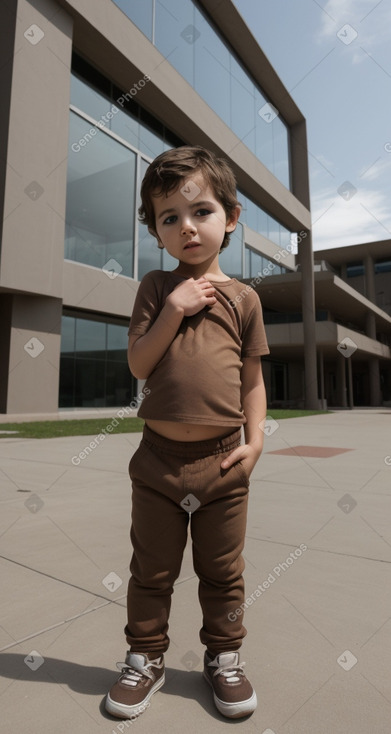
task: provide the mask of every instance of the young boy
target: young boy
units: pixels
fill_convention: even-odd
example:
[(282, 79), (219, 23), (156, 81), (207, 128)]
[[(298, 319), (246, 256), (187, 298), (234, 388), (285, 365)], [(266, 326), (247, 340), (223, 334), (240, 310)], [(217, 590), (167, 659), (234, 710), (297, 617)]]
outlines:
[[(122, 674), (106, 698), (106, 709), (117, 717), (132, 718), (148, 707), (151, 696), (164, 684), (164, 654), (169, 647), (168, 623), (173, 585), (178, 578), (190, 523), (194, 568), (199, 580), (199, 598), (204, 619), (199, 638), (206, 647), (203, 675), (212, 688), (216, 707), (225, 717), (238, 718), (253, 713), (257, 704), (255, 693), (240, 664), (239, 649), (246, 632), (240, 615), (231, 614), (244, 602), (243, 558), (249, 479), (262, 450), (266, 402), (260, 356), (268, 353), (260, 302), (254, 290), (243, 288), (243, 284), (225, 275), (219, 267), (219, 254), (229, 243), (229, 233), (235, 230), (240, 212), (234, 176), (226, 162), (200, 146), (185, 146), (162, 153), (151, 163), (142, 182), (140, 216), (162, 248), (179, 261), (173, 272), (155, 270), (147, 274), (140, 283), (130, 323), (128, 361), (134, 377), (146, 380), (145, 393), (138, 415), (145, 419), (143, 438), (129, 465), (132, 488), (132, 545), (131, 576), (128, 592), (128, 621), (124, 631), (130, 648), (125, 663), (118, 664)], [(241, 425), (244, 429), (245, 443), (241, 445)]]

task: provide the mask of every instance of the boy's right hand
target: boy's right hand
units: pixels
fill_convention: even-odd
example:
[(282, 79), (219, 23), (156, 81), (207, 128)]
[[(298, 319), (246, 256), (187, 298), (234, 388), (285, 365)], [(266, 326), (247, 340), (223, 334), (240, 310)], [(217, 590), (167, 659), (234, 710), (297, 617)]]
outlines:
[(197, 313), (206, 306), (212, 306), (216, 301), (214, 286), (203, 276), (196, 280), (189, 278), (178, 285), (166, 298), (166, 302), (177, 309), (183, 310), (183, 316), (191, 316)]

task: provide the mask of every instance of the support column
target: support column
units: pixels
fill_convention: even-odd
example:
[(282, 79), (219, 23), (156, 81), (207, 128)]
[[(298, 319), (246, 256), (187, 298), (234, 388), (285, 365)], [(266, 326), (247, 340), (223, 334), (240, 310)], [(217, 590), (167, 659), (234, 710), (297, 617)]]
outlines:
[(374, 277), (374, 262), (372, 257), (369, 253), (365, 258), (364, 264), (365, 270), (365, 296), (371, 301), (375, 304), (376, 302), (375, 280)]
[(319, 349), (319, 367), (320, 397), (321, 409), (326, 409), (325, 387), (324, 376), (324, 358), (323, 351)]
[(346, 358), (342, 355), (338, 353), (337, 364), (337, 399), (338, 403), (341, 407), (346, 408), (348, 403), (347, 402), (346, 370)]
[(304, 340), (305, 393), (305, 409), (319, 409), (317, 371), (316, 338), (315, 305), (313, 258), (311, 233), (307, 230), (305, 239), (304, 236), (298, 246), (298, 254), (301, 270), (302, 309)]
[(61, 299), (42, 297), (32, 297), (24, 295), (14, 295), (12, 301), (12, 309), (10, 329), (9, 358), (9, 371), (6, 409), (6, 413), (56, 413), (58, 409), (59, 375), (61, 340), (61, 326), (62, 304)]
[(380, 372), (379, 359), (376, 357), (369, 359), (369, 376), (370, 398), (370, 405), (373, 407), (380, 406), (382, 403), (382, 396), (380, 386)]
[[(369, 370), (370, 404), (373, 407), (381, 405), (382, 399), (380, 384), (380, 377), (379, 360), (376, 356), (369, 360), (368, 366)], [(374, 272), (374, 265), (373, 258), (368, 254), (365, 259), (365, 287), (366, 297), (374, 303), (376, 298)], [(372, 339), (376, 340), (376, 322), (374, 313), (368, 311), (366, 318), (366, 335)]]
[(349, 408), (352, 409), (354, 408), (353, 391), (352, 364), (352, 360), (350, 356), (347, 360), (348, 383), (348, 392)]

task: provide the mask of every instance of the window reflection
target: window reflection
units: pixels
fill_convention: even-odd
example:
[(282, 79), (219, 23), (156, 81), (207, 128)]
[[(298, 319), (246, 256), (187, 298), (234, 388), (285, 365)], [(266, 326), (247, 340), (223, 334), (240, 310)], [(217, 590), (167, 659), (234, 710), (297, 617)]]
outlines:
[[(150, 27), (153, 21), (152, 0), (144, 3), (127, 0), (113, 0), (123, 11), (154, 43), (161, 53), (245, 144), (286, 187), (290, 189), (290, 166), (289, 129), (280, 116), (269, 122), (265, 121), (258, 113), (268, 100), (236, 57), (207, 16), (194, 0), (155, 0), (154, 34)], [(154, 140), (144, 140), (142, 149), (147, 155), (155, 156)]]
[(194, 86), (194, 59), (195, 49), (199, 39), (199, 32), (194, 23), (194, 6), (190, 0), (160, 0), (156, 3), (155, 34), (155, 45), (172, 66), (178, 70), (188, 83)]
[(117, 271), (129, 276), (133, 276), (133, 246), (135, 179), (135, 154), (71, 111), (70, 116), (70, 140), (68, 164), (66, 219), (65, 258), (102, 268), (111, 260), (115, 261), (114, 266)]
[(238, 191), (238, 196), (239, 200), (242, 205), (242, 210), (240, 218), (241, 222), (283, 248), (287, 250), (291, 239), (291, 233), (280, 223), (256, 204), (248, 197), (243, 194), (242, 192)]
[(236, 229), (230, 236), (230, 241), (228, 247), (223, 250), (219, 257), (219, 263), (223, 272), (233, 278), (241, 279), (243, 277), (242, 257), (243, 245), (243, 226), (238, 222)]
[(151, 40), (153, 31), (152, 25), (153, 15), (153, 0), (115, 0), (115, 4), (129, 17), (130, 17), (137, 27)]
[(122, 406), (129, 404), (136, 395), (137, 389), (137, 382), (130, 373), (127, 361), (128, 325), (114, 324), (64, 315), (62, 321), (59, 407), (99, 407)]
[(288, 272), (286, 268), (276, 263), (250, 248), (246, 247), (245, 253), (246, 271), (245, 278), (264, 278), (269, 276), (282, 274)]

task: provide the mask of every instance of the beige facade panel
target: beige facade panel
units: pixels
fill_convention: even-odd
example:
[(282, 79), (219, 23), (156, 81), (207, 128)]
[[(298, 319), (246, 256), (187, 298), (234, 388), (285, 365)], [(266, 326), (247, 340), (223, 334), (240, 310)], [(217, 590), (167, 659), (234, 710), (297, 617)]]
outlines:
[[(387, 360), (391, 360), (391, 351), (388, 346), (355, 331), (330, 321), (316, 322), (316, 342), (317, 348), (322, 350), (325, 356), (338, 358), (338, 353), (355, 358), (362, 357), (378, 357)], [(289, 323), (285, 324), (268, 325), (266, 328), (271, 357), (281, 356), (281, 349), (286, 357), (298, 357), (303, 355), (304, 347), (303, 323)]]
[(62, 305), (60, 299), (13, 295), (12, 302), (8, 385), (6, 405), (8, 413), (56, 412), (58, 407), (59, 358), (60, 354)]
[(88, 266), (80, 263), (65, 260), (63, 268), (63, 303), (64, 307), (79, 309), (110, 314), (120, 317), (129, 318), (132, 312), (135, 298), (138, 288), (139, 282), (127, 277), (118, 275), (112, 271)]
[[(5, 188), (0, 284), (3, 288), (61, 297), (64, 248), (64, 213), (65, 203), (69, 108), (70, 68), (72, 44), (72, 18), (64, 13), (58, 13), (58, 4), (49, 0), (44, 4), (45, 15), (25, 0), (19, 0), (12, 77), (12, 92), (10, 109), (7, 169)], [(49, 23), (47, 17), (54, 19)]]
[(289, 269), (295, 270), (296, 266), (296, 260), (295, 255), (290, 254), (287, 250), (281, 250), (281, 248), (262, 235), (256, 232), (244, 224), (244, 236), (245, 244), (252, 248), (261, 254), (269, 258), (277, 264), (281, 265)]

